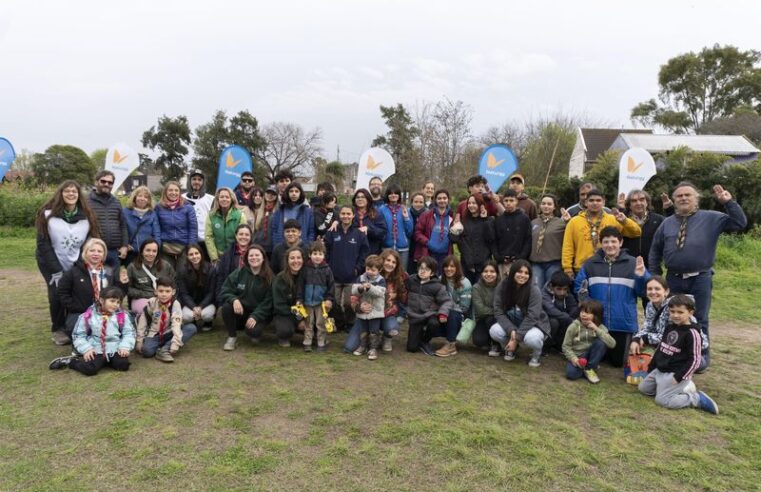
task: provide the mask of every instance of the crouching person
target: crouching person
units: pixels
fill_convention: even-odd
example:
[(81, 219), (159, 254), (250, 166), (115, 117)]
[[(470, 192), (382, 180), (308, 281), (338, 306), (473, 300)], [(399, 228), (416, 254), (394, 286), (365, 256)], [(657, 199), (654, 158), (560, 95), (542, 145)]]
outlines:
[(672, 297), (669, 303), (669, 323), (650, 363), (648, 375), (638, 386), (640, 392), (649, 396), (655, 396), (656, 404), (671, 409), (677, 409), (692, 406), (713, 414), (719, 414), (718, 405), (708, 395), (698, 390), (692, 380), (692, 376), (701, 364), (701, 354), (702, 341), (699, 325), (692, 320), (695, 310), (694, 300), (686, 295), (680, 294)]
[(175, 299), (176, 291), (175, 281), (167, 277), (159, 277), (156, 282), (155, 297), (150, 298), (143, 312), (139, 314), (137, 325), (137, 336), (136, 351), (147, 358), (154, 357), (158, 360), (164, 362), (172, 362), (179, 350), (197, 331), (196, 325), (192, 323), (182, 325), (182, 310), (179, 301)]
[(51, 362), (50, 369), (60, 369), (68, 367), (87, 376), (92, 376), (96, 374), (105, 366), (109, 366), (118, 371), (128, 371), (130, 364), (128, 358), (135, 345), (135, 330), (129, 315), (120, 308), (124, 292), (118, 287), (112, 286), (102, 290), (96, 303), (80, 315), (72, 334), (72, 342), (75, 349), (81, 356), (60, 357)]
[[(600, 302), (593, 300), (588, 300), (581, 303), (579, 315), (579, 319), (572, 322), (566, 331), (562, 347), (563, 353), (568, 360), (566, 368), (566, 377), (571, 380), (579, 379), (583, 376), (592, 384), (598, 384), (600, 380), (596, 373), (597, 368), (604, 357), (608, 348), (615, 348), (616, 340), (609, 334), (607, 328), (602, 324), (603, 314), (603, 307)], [(557, 272), (564, 276), (564, 272)]]
[(407, 279), (406, 286), (408, 294), (408, 307), (407, 311), (409, 327), (406, 349), (410, 352), (420, 351), (431, 356), (435, 355), (430, 342), (433, 337), (445, 335), (449, 312), (455, 306), (445, 286), (435, 274), (438, 268), (438, 263), (433, 257), (423, 256), (418, 261), (418, 273), (411, 276)]

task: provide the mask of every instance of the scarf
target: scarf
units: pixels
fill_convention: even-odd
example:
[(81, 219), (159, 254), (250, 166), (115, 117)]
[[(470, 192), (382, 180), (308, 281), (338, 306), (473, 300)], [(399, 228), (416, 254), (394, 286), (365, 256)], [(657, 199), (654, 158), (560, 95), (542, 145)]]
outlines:
[(542, 225), (539, 231), (537, 241), (537, 252), (541, 251), (542, 246), (546, 231), (549, 222), (552, 218), (552, 216), (547, 217), (543, 216), (540, 216), (542, 223)]
[(90, 277), (93, 291), (93, 298), (95, 302), (98, 302), (100, 298), (100, 290), (105, 276), (105, 272), (102, 263), (95, 267), (87, 265), (87, 269)]
[(447, 232), (447, 227), (445, 226), (445, 222), (447, 215), (448, 208), (444, 210), (444, 212), (438, 215), (438, 208), (436, 208), (434, 212), (434, 218), (435, 220), (437, 215), (441, 223), (441, 227), (439, 231), (439, 240), (442, 244), (444, 241), (444, 237), (446, 230)]
[(585, 217), (590, 228), (590, 234), (592, 239), (593, 249), (597, 250), (599, 243), (599, 228), (601, 224), (603, 216), (603, 212), (600, 212), (598, 219), (594, 221), (589, 218), (588, 212), (585, 212)]
[(358, 223), (360, 228), (363, 227), (364, 218), (367, 214), (366, 210), (364, 211), (357, 211), (357, 217)]
[(238, 268), (241, 268), (245, 266), (245, 249), (243, 248), (236, 242), (235, 245), (235, 255), (238, 255), (239, 259), (238, 264)]
[(398, 235), (398, 217), (397, 215), (400, 209), (399, 203), (394, 205), (387, 205), (391, 213), (392, 221), (392, 235), (394, 242), (394, 247), (396, 247)]
[(68, 223), (72, 223), (75, 221), (75, 217), (78, 213), (78, 207), (76, 207), (71, 211), (69, 211), (64, 208), (63, 211), (63, 219)]
[(166, 303), (159, 302), (160, 315), (158, 336), (160, 340), (161, 340), (166, 329), (167, 322), (168, 316), (169, 308), (173, 301), (171, 299)]
[(684, 246), (686, 240), (687, 234), (687, 224), (689, 217), (695, 214), (697, 210), (695, 210), (686, 215), (680, 216), (680, 225), (676, 241), (677, 250), (682, 250)]
[(107, 357), (106, 346), (107, 327), (110, 315), (106, 313), (102, 313), (102, 319), (100, 335), (100, 341), (103, 358)]
[(142, 209), (135, 207), (133, 207), (133, 210), (139, 218), (142, 218), (149, 210), (148, 208)]
[(168, 199), (163, 201), (163, 203), (166, 208), (173, 209), (177, 208), (180, 204), (181, 200), (181, 198), (177, 198), (177, 199), (173, 201), (169, 201)]
[(633, 220), (641, 227), (648, 221), (649, 215), (649, 211), (646, 211), (644, 217), (640, 218), (634, 214), (630, 214), (630, 218)]
[(268, 223), (276, 202), (265, 202), (264, 207), (264, 216), (261, 230), (267, 232), (268, 230)]

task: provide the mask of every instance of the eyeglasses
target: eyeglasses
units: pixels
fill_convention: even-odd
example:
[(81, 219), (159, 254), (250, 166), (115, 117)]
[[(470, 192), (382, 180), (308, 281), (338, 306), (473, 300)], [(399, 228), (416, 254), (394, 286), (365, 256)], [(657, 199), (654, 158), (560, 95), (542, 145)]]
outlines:
[(250, 183), (254, 181), (253, 179), (242, 179), (242, 182), (246, 183)]
[(103, 180), (105, 179), (100, 179), (99, 182), (101, 185), (108, 186), (113, 186), (114, 182), (115, 181)]

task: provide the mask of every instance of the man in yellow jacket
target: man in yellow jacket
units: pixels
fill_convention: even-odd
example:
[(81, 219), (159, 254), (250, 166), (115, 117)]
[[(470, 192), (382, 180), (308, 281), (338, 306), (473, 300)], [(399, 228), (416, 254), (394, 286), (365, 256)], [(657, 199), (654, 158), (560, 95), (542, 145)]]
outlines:
[(627, 217), (622, 211), (615, 209), (610, 214), (604, 211), (604, 197), (600, 191), (594, 189), (589, 191), (586, 197), (586, 209), (575, 216), (567, 223), (564, 235), (561, 263), (564, 272), (572, 277), (580, 270), (584, 262), (593, 255), (599, 247), (599, 235), (603, 228), (613, 226), (620, 230), (624, 237), (635, 238), (641, 236), (641, 228), (635, 221)]

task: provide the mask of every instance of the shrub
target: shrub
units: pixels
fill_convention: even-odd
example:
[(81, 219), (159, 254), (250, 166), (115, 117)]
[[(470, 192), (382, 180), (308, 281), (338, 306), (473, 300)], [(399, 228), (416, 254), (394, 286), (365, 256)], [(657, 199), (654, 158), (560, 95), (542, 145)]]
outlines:
[(0, 186), (0, 226), (25, 227), (33, 227), (37, 211), (49, 198), (51, 193), (33, 189), (27, 189), (13, 183), (7, 183)]

